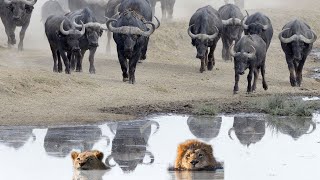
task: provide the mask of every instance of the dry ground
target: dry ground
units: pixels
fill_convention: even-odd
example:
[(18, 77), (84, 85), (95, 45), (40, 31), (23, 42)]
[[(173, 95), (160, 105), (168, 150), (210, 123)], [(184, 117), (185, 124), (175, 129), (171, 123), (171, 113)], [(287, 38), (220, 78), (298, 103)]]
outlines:
[[(193, 103), (210, 102), (226, 105), (225, 111), (236, 110), (244, 110), (241, 106), (242, 102), (246, 102), (262, 96), (268, 96), (273, 94), (308, 95), (320, 95), (320, 83), (308, 77), (307, 69), (320, 66), (320, 63), (309, 58), (305, 66), (303, 86), (299, 88), (291, 88), (289, 81), (289, 74), (282, 50), (277, 35), (284, 24), (295, 17), (299, 17), (305, 20), (320, 34), (320, 15), (318, 11), (319, 5), (312, 4), (318, 2), (313, 0), (309, 9), (297, 8), (273, 8), (249, 10), (249, 13), (261, 11), (268, 15), (272, 20), (275, 31), (274, 37), (268, 53), (266, 75), (269, 86), (269, 91), (263, 91), (260, 80), (256, 93), (246, 96), (246, 76), (241, 77), (240, 91), (238, 95), (233, 95), (234, 72), (232, 62), (224, 62), (221, 58), (221, 41), (215, 53), (216, 65), (212, 72), (199, 73), (200, 63), (195, 57), (195, 49), (191, 45), (191, 41), (186, 32), (188, 22), (186, 18), (177, 19), (171, 23), (163, 23), (159, 30), (152, 35), (147, 61), (138, 65), (136, 75), (137, 84), (133, 85), (122, 82), (120, 66), (115, 55), (105, 54), (103, 44), (96, 57), (96, 64), (97, 74), (91, 76), (88, 72), (88, 62), (85, 60), (83, 73), (74, 73), (70, 75), (52, 73), (53, 64), (50, 51), (43, 35), (36, 41), (28, 41), (24, 52), (18, 53), (16, 49), (9, 50), (5, 48), (0, 48), (0, 125), (37, 125), (86, 123), (107, 120), (131, 119), (142, 112), (146, 114), (156, 112), (188, 112), (193, 107)], [(1, 44), (5, 44), (5, 35), (1, 34)], [(319, 40), (314, 46), (320, 46)], [(38, 49), (39, 44), (44, 47)]]

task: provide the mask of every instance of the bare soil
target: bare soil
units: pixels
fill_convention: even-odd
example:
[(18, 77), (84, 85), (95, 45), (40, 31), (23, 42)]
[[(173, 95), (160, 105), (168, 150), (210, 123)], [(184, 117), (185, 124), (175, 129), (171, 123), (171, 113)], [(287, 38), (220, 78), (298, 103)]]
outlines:
[[(96, 74), (92, 75), (87, 72), (89, 68), (86, 55), (83, 74), (74, 72), (70, 75), (53, 73), (52, 69), (53, 63), (48, 44), (41, 30), (36, 40), (26, 38), (25, 46), (26, 50), (18, 53), (16, 48), (8, 49), (4, 47), (0, 48), (0, 125), (44, 125), (77, 124), (113, 120), (125, 120), (155, 113), (192, 113), (194, 108), (200, 104), (205, 103), (217, 104), (222, 111), (227, 113), (240, 112), (255, 112), (260, 110), (247, 104), (251, 101), (255, 101), (259, 98), (276, 94), (281, 94), (289, 96), (320, 96), (320, 83), (309, 77), (309, 70), (320, 66), (319, 62), (310, 57), (305, 64), (303, 86), (295, 88), (291, 87), (289, 81), (289, 71), (277, 36), (284, 24), (296, 17), (306, 20), (318, 35), (320, 32), (320, 14), (318, 10), (319, 6), (316, 0), (311, 0), (310, 8), (306, 9), (292, 8), (274, 8), (249, 10), (249, 14), (260, 10), (271, 18), (275, 32), (273, 40), (268, 52), (266, 76), (269, 87), (268, 91), (263, 90), (260, 79), (256, 93), (246, 95), (246, 76), (242, 76), (240, 80), (240, 90), (238, 95), (233, 95), (234, 74), (233, 62), (221, 60), (221, 41), (215, 51), (216, 65), (213, 71), (199, 72), (200, 62), (195, 57), (196, 49), (192, 47), (190, 38), (187, 34), (188, 18), (179, 18), (169, 23), (164, 23), (151, 37), (147, 60), (138, 65), (136, 73), (136, 84), (132, 85), (122, 82), (121, 70), (115, 52), (108, 54), (104, 52), (106, 37), (101, 38), (102, 43), (96, 57)], [(6, 44), (6, 37), (2, 32), (0, 44)], [(29, 31), (27, 35), (33, 36), (37, 32)], [(320, 47), (319, 40), (314, 45)]]

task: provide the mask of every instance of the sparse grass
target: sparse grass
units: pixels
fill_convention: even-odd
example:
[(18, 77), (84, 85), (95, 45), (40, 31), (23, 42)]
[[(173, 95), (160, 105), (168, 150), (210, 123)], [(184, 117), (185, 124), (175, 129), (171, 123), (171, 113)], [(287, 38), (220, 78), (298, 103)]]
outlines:
[(218, 114), (219, 112), (219, 108), (216, 106), (212, 104), (206, 104), (204, 105), (200, 105), (194, 108), (193, 113), (193, 114), (198, 115), (209, 115), (213, 116)]
[(280, 116), (312, 116), (312, 115), (315, 111), (320, 109), (320, 102), (314, 101), (305, 101), (298, 99), (290, 99), (286, 97), (279, 95), (274, 95), (276, 96), (267, 97), (258, 102), (256, 102), (256, 105), (263, 111), (268, 114)]
[(61, 82), (57, 80), (45, 77), (38, 76), (40, 77), (33, 77), (33, 81), (39, 84), (45, 84), (51, 86), (61, 86)]

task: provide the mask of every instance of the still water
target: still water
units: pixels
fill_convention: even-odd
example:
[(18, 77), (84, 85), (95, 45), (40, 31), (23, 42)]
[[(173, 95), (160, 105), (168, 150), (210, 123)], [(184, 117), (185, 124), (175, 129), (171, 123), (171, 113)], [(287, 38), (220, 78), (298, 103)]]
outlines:
[[(307, 180), (320, 179), (320, 133), (319, 129), (320, 115), (316, 114), (311, 118), (286, 118), (249, 114), (241, 114), (233, 116), (203, 117), (170, 115), (166, 116), (148, 117), (142, 120), (122, 122), (112, 122), (97, 125), (70, 127), (0, 127), (0, 180), (45, 180), (100, 179), (115, 179), (119, 180), (126, 179), (134, 180), (151, 179), (197, 179), (258, 180), (283, 180), (287, 179), (294, 180)], [(224, 169), (216, 172), (180, 173), (168, 172), (167, 168), (174, 163), (177, 145), (188, 139), (199, 139), (213, 145), (215, 157), (224, 164)], [(89, 175), (85, 173), (73, 172), (72, 163), (70, 156), (71, 150), (84, 150), (87, 149), (96, 149), (103, 152), (109, 164), (116, 166), (105, 172), (99, 172)]]

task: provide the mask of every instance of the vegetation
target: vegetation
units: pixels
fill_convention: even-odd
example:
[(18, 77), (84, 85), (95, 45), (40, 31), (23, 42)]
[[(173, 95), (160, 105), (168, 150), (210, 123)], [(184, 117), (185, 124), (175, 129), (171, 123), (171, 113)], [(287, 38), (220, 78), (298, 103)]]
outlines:
[(213, 116), (218, 114), (219, 112), (219, 108), (216, 106), (212, 104), (203, 104), (205, 105), (200, 105), (195, 107), (193, 111), (193, 114), (198, 115), (209, 115)]
[(280, 116), (312, 116), (312, 115), (315, 111), (320, 109), (320, 102), (316, 101), (304, 101), (299, 99), (295, 99), (289, 98), (279, 95), (275, 95), (273, 96), (264, 98), (264, 99), (260, 101), (255, 103), (258, 108), (262, 111), (268, 114)]

